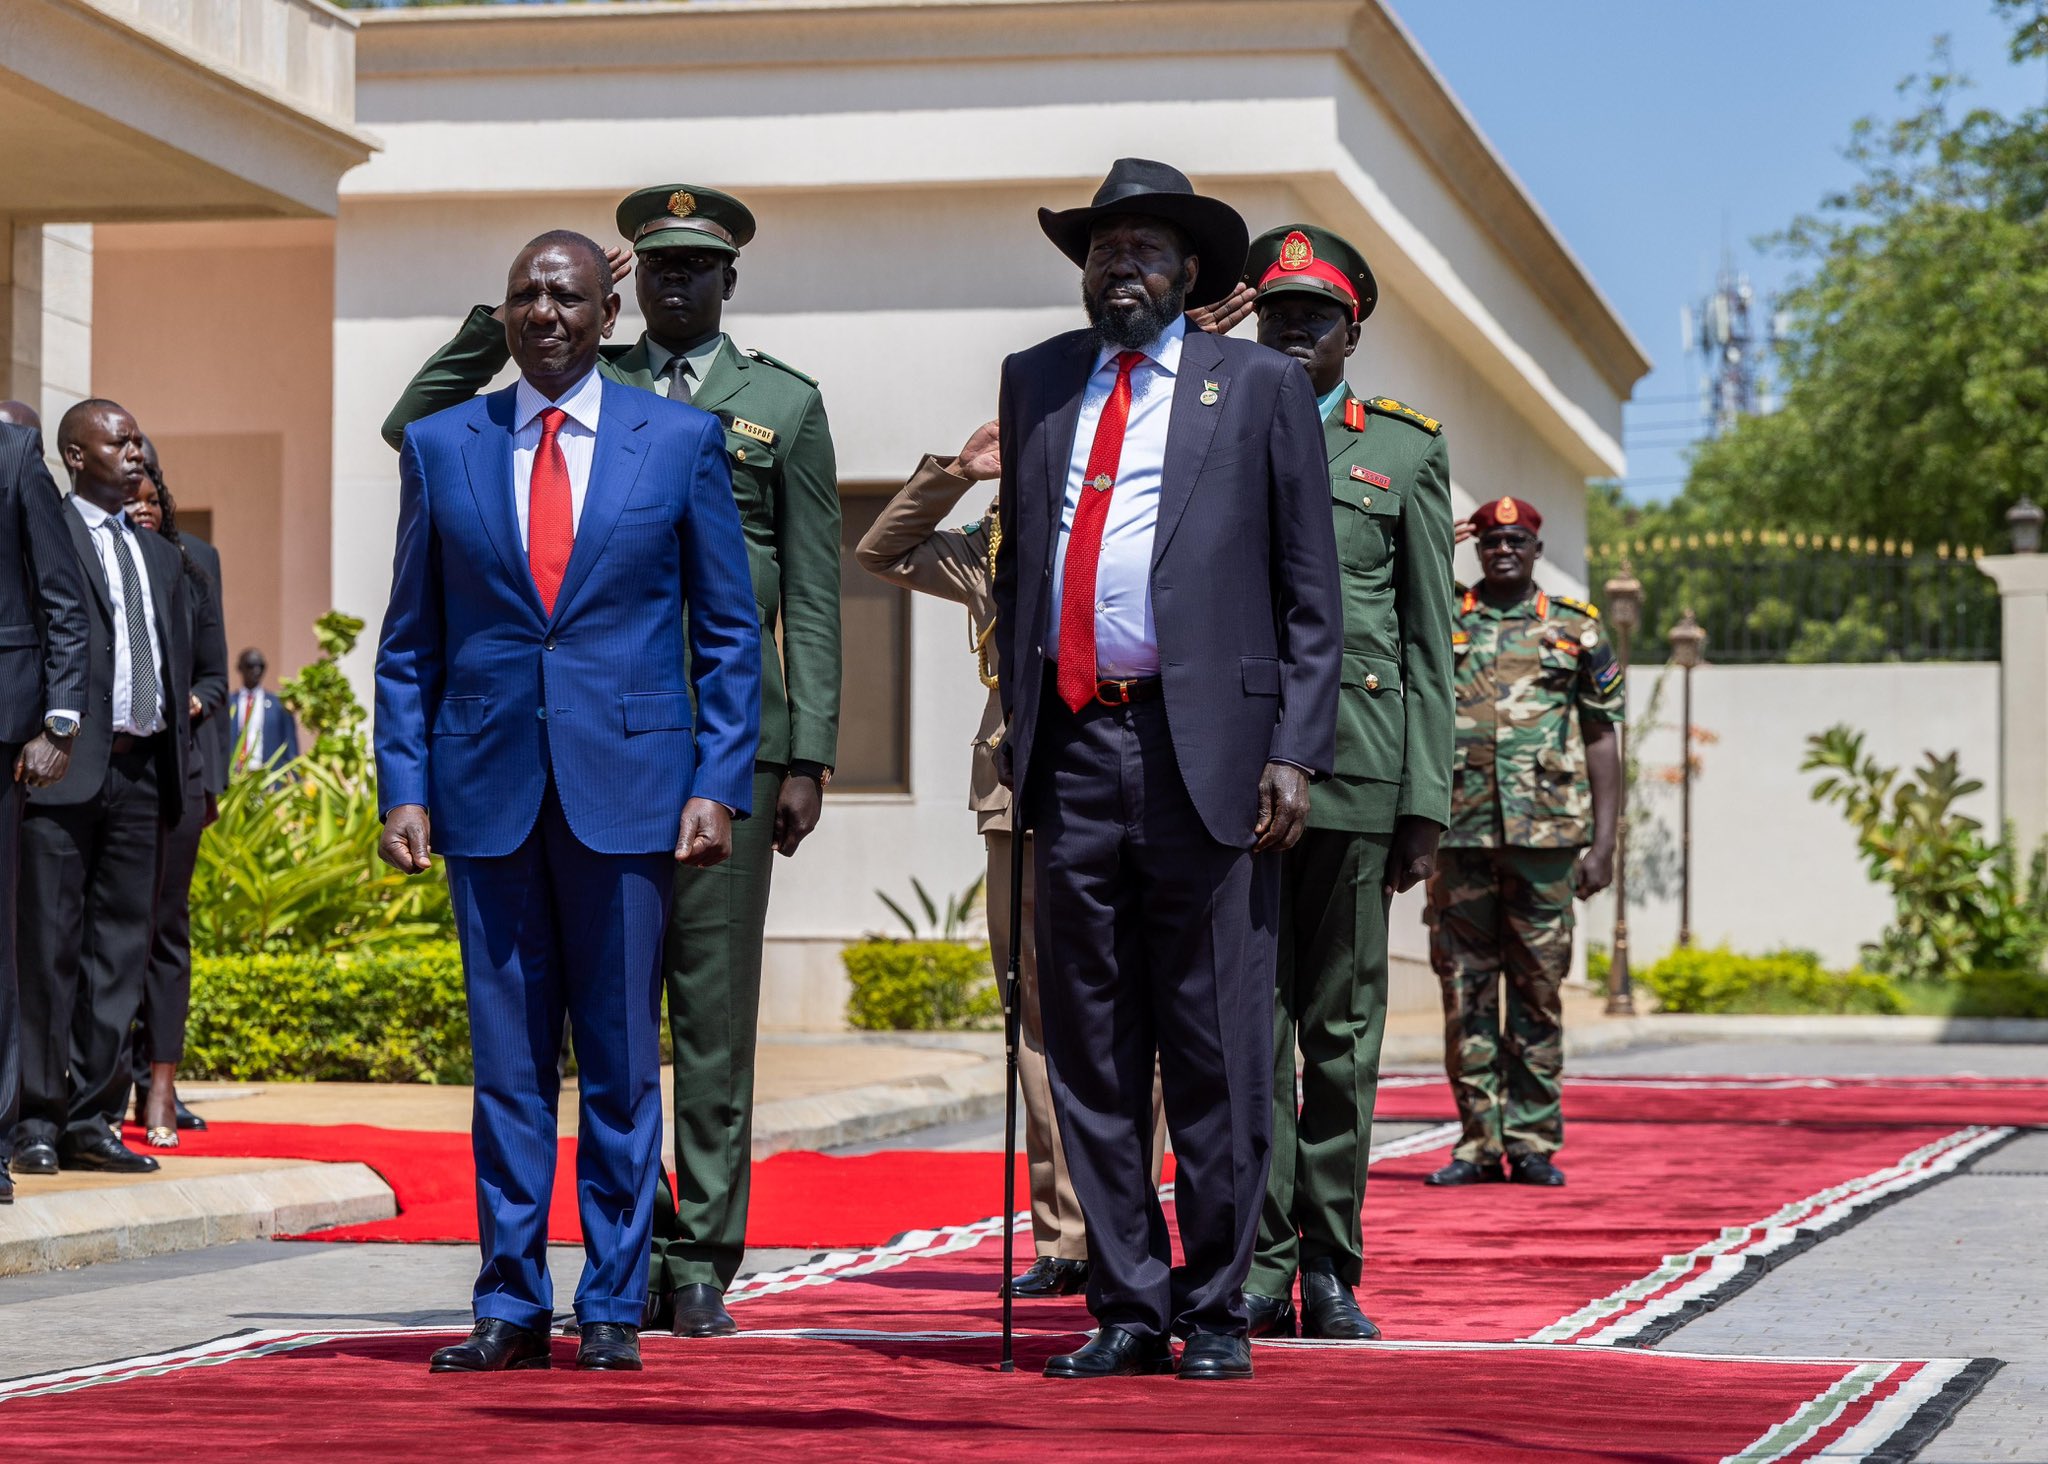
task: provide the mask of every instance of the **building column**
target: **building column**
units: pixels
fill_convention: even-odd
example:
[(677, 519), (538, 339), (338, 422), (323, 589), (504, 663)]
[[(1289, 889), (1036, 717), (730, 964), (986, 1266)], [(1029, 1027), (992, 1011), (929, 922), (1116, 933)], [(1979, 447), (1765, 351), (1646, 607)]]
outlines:
[(2003, 819), (2015, 827), (2019, 855), (2024, 862), (2048, 835), (2048, 715), (2048, 555), (2028, 552), (1984, 557), (1977, 563), (1999, 588), (2002, 614), (2000, 780)]
[(91, 348), (93, 285), (93, 233), (91, 225), (45, 225), (0, 218), (0, 348), (0, 398), (26, 401), (44, 418), (46, 440), (67, 408), (91, 395)]

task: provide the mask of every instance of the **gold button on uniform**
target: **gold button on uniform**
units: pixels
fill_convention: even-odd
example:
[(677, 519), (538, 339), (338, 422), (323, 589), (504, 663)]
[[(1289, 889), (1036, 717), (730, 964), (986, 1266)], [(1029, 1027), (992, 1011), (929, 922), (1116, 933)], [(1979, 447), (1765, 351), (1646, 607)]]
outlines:
[(1371, 496), (1364, 496), (1361, 501), (1363, 506), (1369, 507), (1372, 501)]
[(1379, 679), (1375, 673), (1368, 673), (1363, 684), (1368, 691), (1378, 691), (1380, 684)]

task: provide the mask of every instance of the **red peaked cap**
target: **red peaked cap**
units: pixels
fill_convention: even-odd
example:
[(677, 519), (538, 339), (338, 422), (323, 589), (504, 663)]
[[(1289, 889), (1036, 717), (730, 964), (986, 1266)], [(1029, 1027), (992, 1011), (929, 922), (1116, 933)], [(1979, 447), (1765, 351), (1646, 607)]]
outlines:
[(1509, 496), (1485, 502), (1472, 514), (1471, 521), (1477, 530), (1483, 532), (1499, 527), (1517, 527), (1525, 529), (1534, 534), (1540, 533), (1542, 515), (1534, 506), (1523, 500)]

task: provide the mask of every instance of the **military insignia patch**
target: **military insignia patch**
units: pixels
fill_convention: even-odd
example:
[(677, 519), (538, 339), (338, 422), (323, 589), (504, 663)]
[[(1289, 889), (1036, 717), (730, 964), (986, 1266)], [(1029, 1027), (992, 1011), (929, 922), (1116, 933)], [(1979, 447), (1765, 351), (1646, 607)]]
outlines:
[(1519, 509), (1515, 499), (1505, 496), (1496, 505), (1495, 514), (1496, 522), (1507, 526), (1519, 522)]
[(1299, 271), (1307, 268), (1314, 260), (1313, 246), (1307, 235), (1297, 230), (1288, 234), (1281, 246), (1279, 264), (1282, 269), (1290, 271)]
[(1623, 673), (1619, 661), (1610, 661), (1605, 665), (1595, 668), (1593, 672), (1593, 680), (1596, 691), (1603, 696), (1610, 695), (1622, 685)]
[(1381, 397), (1370, 400), (1367, 404), (1373, 410), (1411, 422), (1432, 435), (1440, 435), (1443, 426), (1440, 421), (1417, 411), (1394, 399)]
[(1470, 633), (1463, 630), (1453, 630), (1451, 637), (1451, 643), (1454, 648), (1468, 647), (1470, 643)]
[(1347, 429), (1356, 432), (1365, 430), (1366, 424), (1366, 406), (1362, 400), (1354, 397), (1345, 400), (1343, 423)]
[(678, 190), (670, 195), (668, 202), (669, 213), (676, 218), (689, 218), (696, 212), (696, 200), (693, 194), (685, 190)]
[(1352, 466), (1349, 473), (1353, 479), (1371, 484), (1381, 488), (1391, 488), (1391, 480), (1388, 476), (1360, 466)]
[(775, 430), (735, 417), (732, 422), (732, 429), (766, 444), (772, 444), (777, 436)]
[(1597, 621), (1600, 617), (1600, 610), (1589, 602), (1562, 595), (1554, 597), (1556, 603), (1568, 609)]

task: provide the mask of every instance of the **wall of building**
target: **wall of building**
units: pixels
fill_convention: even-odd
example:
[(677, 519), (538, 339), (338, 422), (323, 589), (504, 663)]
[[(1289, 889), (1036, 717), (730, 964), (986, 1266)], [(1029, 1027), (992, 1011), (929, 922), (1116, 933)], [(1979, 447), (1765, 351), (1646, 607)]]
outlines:
[(317, 654), (311, 624), (331, 606), (331, 525), (347, 513), (331, 504), (334, 322), (333, 225), (322, 221), (234, 224), (123, 224), (98, 227), (94, 257), (93, 390), (127, 406), (157, 445), (167, 480), (184, 511), (206, 511), (222, 560), (230, 654), (259, 645), (282, 676)]

